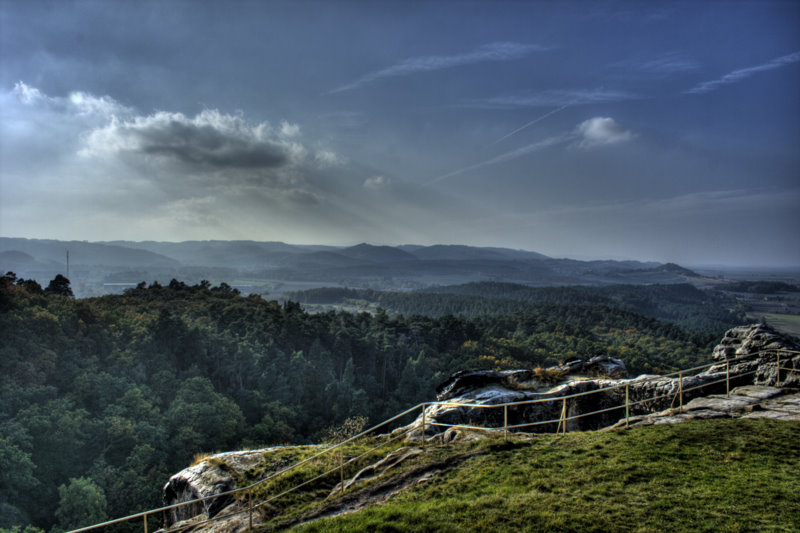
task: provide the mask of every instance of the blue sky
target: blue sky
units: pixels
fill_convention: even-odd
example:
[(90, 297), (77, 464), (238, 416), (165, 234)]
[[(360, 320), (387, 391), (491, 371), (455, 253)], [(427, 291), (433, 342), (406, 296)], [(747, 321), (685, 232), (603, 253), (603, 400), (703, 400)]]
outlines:
[(791, 1), (625, 2), (514, 1), (190, 2), (57, 2), (0, 0), (0, 234), (5, 236), (98, 240), (248, 239), (331, 244), (453, 243), (524, 248), (557, 257), (645, 259), (693, 264), (800, 265), (800, 3)]

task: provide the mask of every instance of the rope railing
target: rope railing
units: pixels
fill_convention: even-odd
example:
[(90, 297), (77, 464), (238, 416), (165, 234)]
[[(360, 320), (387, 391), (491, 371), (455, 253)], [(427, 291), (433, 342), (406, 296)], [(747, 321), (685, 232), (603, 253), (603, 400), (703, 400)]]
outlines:
[[(185, 506), (199, 504), (227, 496), (244, 495), (247, 499), (247, 509), (220, 513), (201, 521), (192, 521), (183, 526), (173, 527), (168, 531), (175, 533), (194, 527), (245, 513), (249, 513), (249, 527), (253, 527), (253, 511), (282, 497), (338, 471), (340, 475), (340, 486), (343, 493), (345, 485), (343, 476), (344, 468), (357, 462), (373, 452), (407, 436), (415, 425), (409, 425), (406, 430), (346, 461), (342, 459), (342, 450), (345, 445), (353, 443), (402, 418), (420, 410), (422, 430), (421, 440), (424, 445), (427, 427), (441, 427), (485, 431), (502, 431), (506, 439), (509, 430), (545, 425), (557, 425), (556, 433), (567, 433), (567, 422), (587, 417), (624, 409), (627, 428), (629, 421), (631, 407), (643, 405), (672, 397), (679, 400), (679, 411), (683, 410), (683, 397), (686, 393), (726, 382), (726, 395), (730, 395), (730, 379), (756, 374), (756, 370), (732, 374), (730, 368), (733, 363), (772, 353), (776, 354), (776, 385), (781, 386), (781, 371), (786, 371), (790, 376), (800, 372), (800, 367), (781, 366), (781, 354), (799, 355), (800, 351), (782, 349), (761, 351), (665, 374), (630, 379), (620, 383), (589, 391), (559, 396), (545, 396), (551, 392), (542, 393), (543, 397), (523, 401), (486, 404), (441, 401), (420, 403), (355, 435), (322, 450), (301, 461), (292, 464), (248, 485), (227, 491), (153, 509), (73, 530), (67, 533), (81, 533), (142, 518), (144, 533), (148, 533), (148, 517)], [(296, 485), (253, 505), (253, 490), (278, 477), (293, 471), (335, 451), (339, 451), (340, 464)], [(504, 408), (503, 426), (485, 427), (467, 424), (450, 424), (426, 420), (427, 411), (431, 406), (479, 409), (491, 409)], [(625, 403), (589, 412), (571, 415), (567, 415), (567, 401), (582, 397), (625, 388)], [(547, 403), (562, 403), (560, 418), (512, 424), (508, 424), (508, 408)], [(639, 383), (678, 377), (678, 391), (635, 400), (629, 398), (630, 383)], [(683, 389), (683, 381), (688, 374), (724, 364), (725, 369), (718, 372), (726, 377)]]

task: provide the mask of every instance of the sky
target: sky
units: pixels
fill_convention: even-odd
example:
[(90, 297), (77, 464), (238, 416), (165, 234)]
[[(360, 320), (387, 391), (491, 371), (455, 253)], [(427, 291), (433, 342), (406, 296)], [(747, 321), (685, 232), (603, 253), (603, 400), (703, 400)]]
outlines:
[(792, 1), (428, 1), (140, 1), (0, 0), (0, 236), (94, 241), (244, 239), (309, 244), (460, 244), (509, 247), (576, 259), (640, 259), (694, 265), (800, 266), (800, 2)]

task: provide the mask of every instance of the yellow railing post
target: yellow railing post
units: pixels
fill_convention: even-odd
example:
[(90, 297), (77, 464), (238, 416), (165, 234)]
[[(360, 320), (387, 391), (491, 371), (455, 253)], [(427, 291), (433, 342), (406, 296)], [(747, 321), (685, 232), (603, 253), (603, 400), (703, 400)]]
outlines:
[(778, 387), (782, 386), (780, 384), (780, 350), (778, 350), (777, 353), (777, 360), (776, 369), (777, 373), (776, 382), (776, 386)]
[(421, 443), (424, 448), (425, 445), (426, 422), (426, 404), (422, 403), (422, 428)]
[(148, 533), (147, 515), (146, 514), (143, 516), (144, 528), (144, 533)]
[(339, 453), (339, 457), (340, 485), (340, 493), (344, 493), (344, 475), (343, 470), (344, 466), (343, 457), (343, 452), (340, 447)]
[(562, 414), (561, 416), (563, 424), (562, 432), (566, 434), (566, 415), (567, 411), (566, 404), (566, 398), (564, 398), (562, 402)]
[(504, 405), (504, 440), (507, 441), (508, 425), (508, 404)]
[(629, 426), (629, 384), (626, 383), (625, 390), (625, 421), (626, 419), (625, 427), (628, 428)]
[(683, 376), (682, 373), (679, 373), (679, 412), (683, 413), (682, 412), (683, 401), (682, 394), (683, 385), (682, 387), (683, 380)]
[(730, 361), (726, 360), (726, 397), (729, 397), (730, 393), (729, 372), (729, 362)]
[(253, 526), (253, 499), (252, 488), (248, 491), (248, 495), (249, 505), (248, 503), (249, 511), (249, 530), (252, 530)]

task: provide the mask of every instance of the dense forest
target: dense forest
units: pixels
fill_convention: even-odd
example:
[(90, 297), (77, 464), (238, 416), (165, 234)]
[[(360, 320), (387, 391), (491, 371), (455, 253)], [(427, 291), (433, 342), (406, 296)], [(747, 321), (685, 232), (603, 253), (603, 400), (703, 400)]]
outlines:
[[(503, 296), (492, 300), (479, 294), (447, 295), (397, 295), (417, 312), (403, 314), (330, 312), (310, 314), (299, 303), (267, 301), (257, 295), (244, 296), (226, 284), (142, 283), (120, 295), (75, 300), (66, 279), (59, 276), (45, 288), (10, 273), (0, 278), (0, 522), (0, 528), (30, 525), (54, 532), (78, 526), (76, 515), (91, 516), (93, 520), (126, 515), (160, 505), (160, 488), (171, 474), (187, 466), (197, 453), (319, 440), (325, 431), (352, 416), (365, 416), (374, 423), (433, 396), (435, 386), (454, 372), (465, 369), (549, 366), (567, 358), (606, 354), (623, 359), (632, 373), (661, 372), (706, 362), (711, 348), (736, 315), (719, 315), (710, 327), (688, 329), (613, 305), (613, 298), (593, 295), (533, 300), (509, 297), (503, 286), (479, 288)], [(446, 297), (465, 299), (445, 315), (435, 302)], [(470, 305), (483, 301), (493, 312), (469, 313)]]
[(584, 286), (533, 287), (513, 283), (491, 282), (475, 282), (467, 284), (429, 288), (415, 292), (390, 292), (365, 289), (322, 288), (290, 293), (287, 297), (305, 304), (337, 304), (365, 302), (376, 304), (389, 311), (404, 314), (421, 314), (429, 316), (440, 316), (449, 314), (471, 316), (534, 312), (544, 303), (573, 305), (614, 307), (675, 324), (685, 329), (716, 336), (722, 330), (745, 320), (743, 311), (731, 311), (734, 304), (730, 297), (719, 291), (699, 289), (689, 284)]

